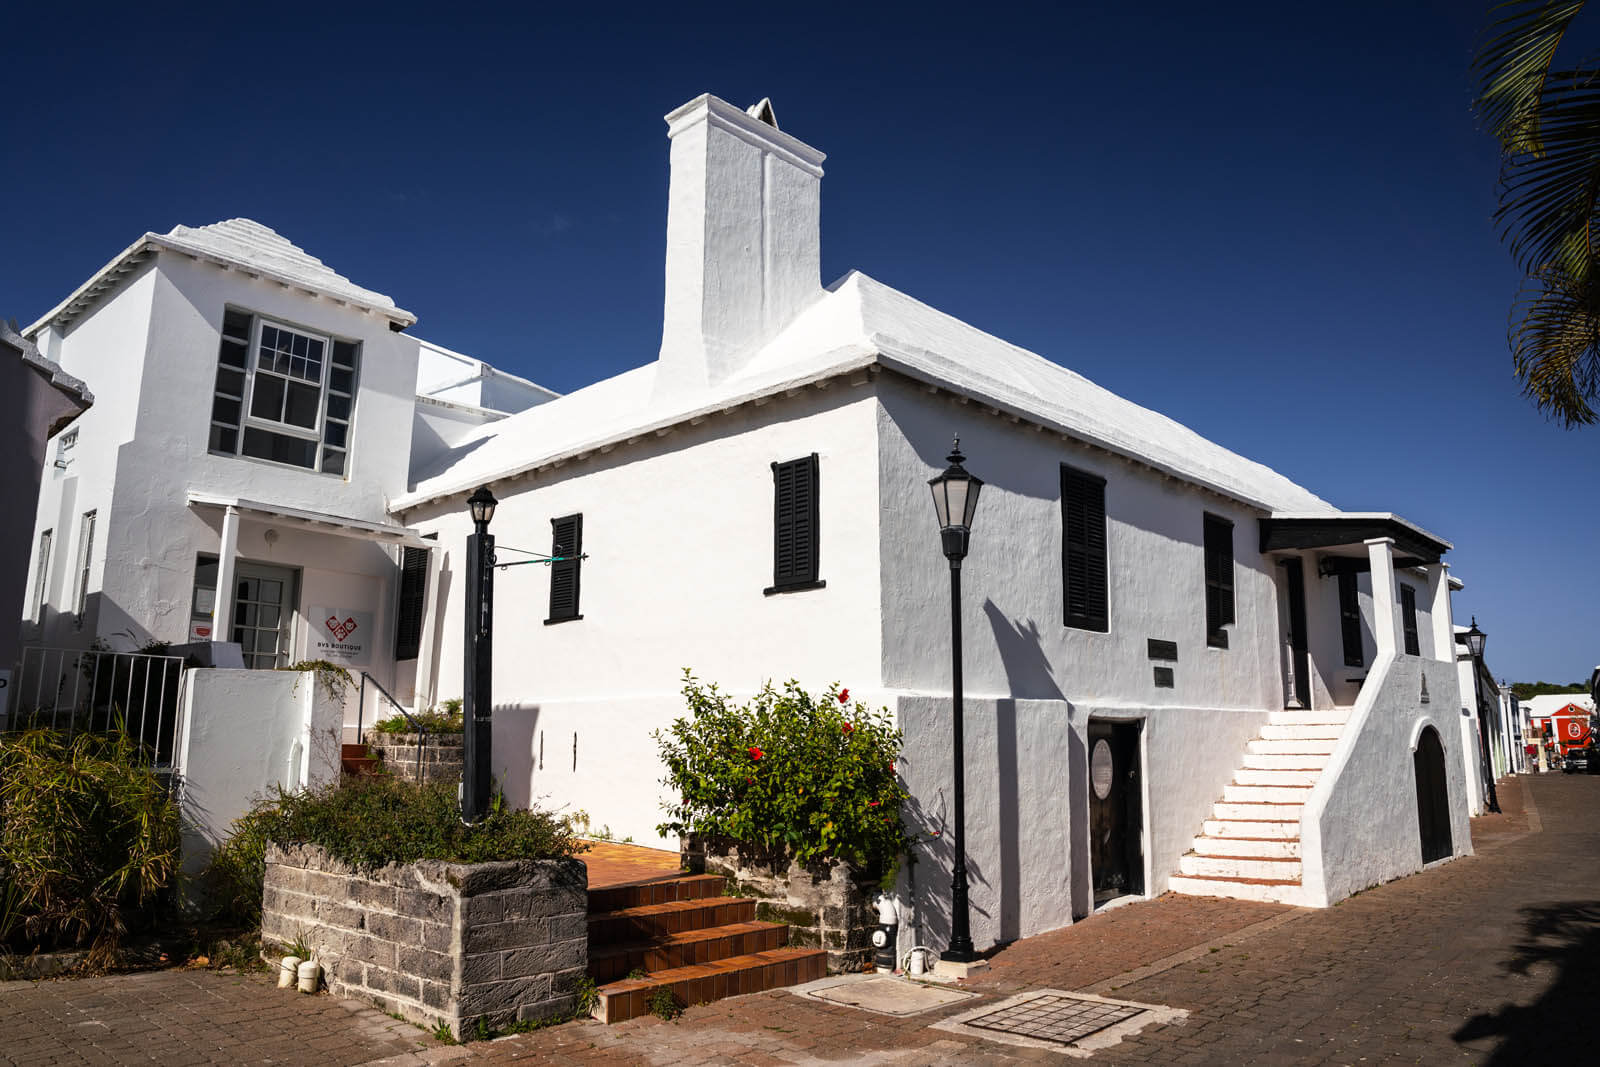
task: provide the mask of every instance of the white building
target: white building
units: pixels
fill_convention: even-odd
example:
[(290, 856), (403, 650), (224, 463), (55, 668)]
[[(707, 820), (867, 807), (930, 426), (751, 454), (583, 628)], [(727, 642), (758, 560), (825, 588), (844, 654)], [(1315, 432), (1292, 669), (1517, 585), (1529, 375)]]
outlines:
[[(745, 112), (705, 95), (667, 115), (671, 157), (662, 345), (656, 360), (558, 399), (515, 386), (525, 408), (502, 419), (501, 383), (402, 333), (412, 317), (249, 223), (148, 236), (32, 329), (63, 358), (136, 364), (156, 388), (105, 411), (103, 458), (41, 501), (40, 524), (94, 527), (85, 512), (128, 516), (75, 576), (55, 578), (42, 638), (63, 641), (76, 625), (98, 634), (241, 636), (256, 659), (316, 656), (324, 610), (378, 633), (367, 669), (406, 702), (460, 694), (466, 495), (487, 484), (501, 501), (493, 528), (500, 550), (585, 556), (581, 561), (497, 572), (494, 767), (512, 800), (570, 806), (642, 843), (656, 842), (662, 772), (650, 733), (682, 713), (682, 669), (740, 695), (791, 677), (816, 690), (835, 680), (894, 713), (907, 735), (901, 764), (919, 829), (947, 829), (952, 778), (948, 576), (926, 491), (956, 435), (985, 486), (964, 571), (967, 840), (975, 938), (980, 946), (1064, 925), (1111, 898), (1176, 889), (1323, 904), (1470, 848), (1444, 540), (1389, 512), (1343, 512), (1270, 469), (856, 271), (824, 287), (819, 274), (821, 153), (778, 129), (767, 107)], [(296, 390), (295, 337), (322, 338), (330, 366), (356, 352), (355, 419), (340, 433), (331, 378), (318, 387), (315, 418), (303, 426), (236, 418), (240, 396), (194, 389), (283, 352)], [(909, 936), (942, 945), (950, 863), (945, 832), (902, 884)], [(280, 582), (285, 598), (265, 639), (259, 601), (204, 596), (246, 574)], [(238, 458), (234, 426), (292, 439), (243, 445), (268, 459)], [(414, 637), (415, 657), (383, 655), (398, 630)], [(337, 473), (274, 464), (292, 453)], [(422, 549), (404, 581), (401, 546)]]

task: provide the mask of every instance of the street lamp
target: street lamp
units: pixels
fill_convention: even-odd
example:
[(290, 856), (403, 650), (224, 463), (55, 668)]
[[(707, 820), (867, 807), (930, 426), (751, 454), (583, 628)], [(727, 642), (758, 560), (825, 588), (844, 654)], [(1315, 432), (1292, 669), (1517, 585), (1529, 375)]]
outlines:
[(1488, 736), (1484, 704), (1480, 692), (1480, 676), (1482, 672), (1482, 658), (1487, 636), (1476, 626), (1475, 614), (1471, 620), (1471, 628), (1462, 636), (1474, 663), (1473, 679), (1474, 699), (1478, 714), (1480, 738), (1481, 761), (1488, 790), (1488, 810), (1493, 813), (1500, 813), (1495, 782), (1489, 757)]
[(494, 538), (487, 532), (498, 502), (487, 487), (479, 487), (467, 500), (475, 531), (467, 538), (466, 565), (466, 593), (463, 703), (465, 719), (461, 808), (463, 822), (475, 823), (485, 815), (489, 807), (491, 778), (493, 571), (495, 563)]
[(964, 840), (964, 763), (960, 572), (962, 562), (968, 551), (971, 527), (983, 482), (965, 470), (957, 436), (947, 459), (950, 467), (930, 481), (944, 553), (950, 564), (952, 620), (953, 752), (955, 848), (951, 895), (951, 933), (949, 946), (940, 959), (955, 963), (970, 963), (978, 958), (971, 939)]

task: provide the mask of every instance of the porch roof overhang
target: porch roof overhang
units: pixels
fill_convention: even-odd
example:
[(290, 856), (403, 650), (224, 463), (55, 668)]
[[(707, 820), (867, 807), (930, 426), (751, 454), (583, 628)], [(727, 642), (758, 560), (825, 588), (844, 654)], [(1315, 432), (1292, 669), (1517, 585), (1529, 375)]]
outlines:
[(1384, 538), (1393, 539), (1397, 566), (1416, 566), (1437, 563), (1454, 545), (1393, 513), (1361, 513), (1343, 512), (1330, 515), (1274, 513), (1259, 520), (1260, 552), (1312, 549), (1354, 548), (1369, 540)]
[(419, 548), (437, 548), (438, 542), (423, 537), (413, 530), (400, 526), (251, 500), (196, 491), (188, 493), (188, 506), (196, 508), (234, 509), (243, 517), (334, 536)]

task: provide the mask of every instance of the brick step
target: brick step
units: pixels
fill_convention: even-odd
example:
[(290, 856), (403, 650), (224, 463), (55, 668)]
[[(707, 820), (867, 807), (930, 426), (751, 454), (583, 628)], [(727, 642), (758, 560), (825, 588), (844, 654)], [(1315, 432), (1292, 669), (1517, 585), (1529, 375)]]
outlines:
[(658, 988), (669, 988), (680, 1006), (701, 1004), (729, 997), (765, 991), (820, 979), (826, 975), (826, 952), (820, 949), (786, 947), (655, 972), (639, 979), (623, 979), (600, 986), (596, 1018), (605, 1023), (619, 1022), (649, 1013), (649, 997)]
[(1315, 784), (1321, 772), (1314, 769), (1258, 768), (1243, 767), (1236, 771), (1233, 784), (1256, 786), (1310, 786)]
[(588, 890), (588, 910), (590, 915), (682, 900), (699, 899), (721, 896), (726, 883), (722, 876), (701, 874), (664, 878), (649, 879)]
[(1192, 851), (1198, 854), (1216, 856), (1262, 857), (1277, 859), (1298, 859), (1301, 854), (1301, 844), (1298, 838), (1254, 838), (1239, 836), (1208, 835), (1192, 839)]
[(1307, 770), (1320, 771), (1326, 767), (1331, 754), (1321, 753), (1261, 753), (1247, 752), (1242, 759), (1241, 768), (1264, 770)]
[(588, 941), (591, 953), (606, 946), (661, 938), (686, 931), (754, 921), (756, 901), (748, 898), (708, 897), (643, 905), (588, 915)]
[(1234, 879), (1255, 879), (1299, 883), (1301, 876), (1301, 861), (1297, 858), (1275, 858), (1258, 855), (1243, 856), (1188, 853), (1180, 858), (1180, 873), (1189, 876), (1204, 876)]
[(344, 743), (341, 747), (340, 761), (342, 773), (353, 775), (374, 775), (380, 773), (381, 763), (377, 756), (370, 755), (365, 745)]
[(652, 973), (782, 948), (787, 944), (787, 925), (758, 921), (752, 921), (686, 931), (657, 939), (605, 946), (590, 954), (588, 973), (597, 983), (603, 984), (621, 979), (636, 969)]
[(1300, 880), (1278, 881), (1263, 879), (1234, 879), (1217, 877), (1174, 875), (1169, 880), (1169, 890), (1181, 894), (1297, 904), (1301, 902), (1302, 888)]
[(1222, 802), (1213, 805), (1213, 819), (1221, 821), (1292, 821), (1297, 827), (1302, 812), (1303, 804), (1297, 803)]
[(1302, 754), (1329, 757), (1337, 746), (1337, 738), (1307, 739), (1303, 738), (1281, 739), (1265, 739), (1257, 738), (1247, 743), (1247, 752), (1251, 754), (1272, 755)]
[(1309, 710), (1287, 710), (1273, 711), (1269, 713), (1269, 722), (1274, 725), (1344, 725), (1348, 720), (1351, 708), (1340, 708)]
[(1203, 834), (1208, 837), (1219, 838), (1233, 837), (1255, 839), (1299, 839), (1299, 824), (1297, 820), (1272, 821), (1235, 819), (1207, 819), (1203, 825)]
[(1231, 784), (1225, 786), (1222, 801), (1229, 803), (1254, 803), (1303, 804), (1311, 792), (1311, 786), (1259, 786)]

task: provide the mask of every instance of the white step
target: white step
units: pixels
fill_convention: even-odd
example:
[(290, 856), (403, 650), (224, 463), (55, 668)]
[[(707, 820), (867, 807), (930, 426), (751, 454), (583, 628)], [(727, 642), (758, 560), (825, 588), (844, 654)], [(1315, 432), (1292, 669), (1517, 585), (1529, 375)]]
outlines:
[(1276, 786), (1258, 786), (1230, 784), (1224, 787), (1223, 802), (1234, 803), (1302, 804), (1312, 791), (1309, 786), (1280, 787)]
[(1261, 728), (1261, 738), (1267, 740), (1296, 740), (1321, 739), (1338, 740), (1344, 727), (1337, 724), (1305, 725), (1277, 725), (1269, 723)]
[(1302, 804), (1298, 803), (1287, 804), (1241, 803), (1223, 801), (1213, 805), (1213, 819), (1221, 821), (1292, 821), (1297, 827), (1302, 811)]
[(1241, 768), (1268, 770), (1320, 770), (1327, 765), (1329, 754), (1283, 753), (1264, 754), (1246, 753), (1242, 761)]
[(1301, 862), (1297, 859), (1271, 859), (1258, 857), (1250, 858), (1231, 856), (1211, 856), (1192, 853), (1180, 857), (1180, 872), (1185, 875), (1217, 877), (1231, 879), (1254, 879), (1274, 881), (1298, 881), (1301, 874)]
[(1272, 769), (1261, 769), (1245, 767), (1235, 772), (1234, 783), (1240, 785), (1279, 786), (1313, 786), (1320, 775), (1320, 770)]
[(1324, 739), (1255, 739), (1248, 742), (1247, 753), (1264, 755), (1279, 754), (1298, 754), (1331, 755), (1337, 746), (1337, 739), (1328, 738)]
[(1168, 888), (1174, 892), (1189, 895), (1232, 898), (1268, 902), (1299, 903), (1303, 895), (1300, 882), (1267, 884), (1175, 875), (1169, 879)]
[(1348, 720), (1351, 708), (1330, 708), (1317, 710), (1290, 710), (1274, 711), (1269, 713), (1269, 723), (1276, 725), (1308, 725), (1323, 724), (1344, 725)]
[(1299, 839), (1299, 820), (1267, 821), (1248, 821), (1232, 819), (1206, 819), (1203, 824), (1203, 833), (1210, 838), (1264, 838)]
[(1237, 837), (1208, 835), (1193, 839), (1192, 851), (1201, 855), (1256, 857), (1278, 859), (1298, 859), (1300, 855), (1300, 842), (1297, 838), (1260, 840)]

